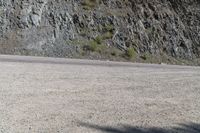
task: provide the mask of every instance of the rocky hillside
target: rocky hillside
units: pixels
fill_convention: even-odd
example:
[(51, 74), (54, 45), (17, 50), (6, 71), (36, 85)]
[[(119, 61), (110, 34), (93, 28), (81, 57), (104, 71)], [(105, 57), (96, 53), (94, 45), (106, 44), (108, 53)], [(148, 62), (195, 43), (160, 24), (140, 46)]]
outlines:
[(81, 58), (107, 59), (118, 60), (125, 60), (153, 62), (177, 62), (183, 60), (194, 62), (196, 60), (200, 57), (200, 0), (0, 0), (0, 53), (7, 54), (37, 55), (42, 56), (68, 57)]

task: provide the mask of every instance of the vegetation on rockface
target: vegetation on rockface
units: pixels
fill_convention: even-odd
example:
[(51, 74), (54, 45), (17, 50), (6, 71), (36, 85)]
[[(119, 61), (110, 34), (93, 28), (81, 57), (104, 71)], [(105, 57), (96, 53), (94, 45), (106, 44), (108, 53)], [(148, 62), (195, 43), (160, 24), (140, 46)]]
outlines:
[(100, 0), (83, 0), (82, 3), (83, 8), (87, 10), (94, 8), (99, 4)]
[(144, 54), (140, 56), (143, 60), (148, 60), (150, 55), (148, 53), (144, 53)]
[[(200, 47), (199, 28), (195, 28), (200, 25), (199, 4), (198, 0), (165, 0), (167, 1), (159, 0), (150, 1), (142, 0), (58, 0), (51, 0), (51, 2), (46, 2), (46, 0), (28, 1), (8, 1), (4, 0), (2, 6), (1, 15), (0, 19), (4, 21), (0, 24), (1, 28), (0, 33), (0, 53), (5, 54), (19, 54), (61, 57), (74, 57), (74, 55), (84, 55), (83, 58), (98, 59), (113, 59), (130, 61), (149, 62), (172, 62), (184, 60), (191, 61), (198, 60), (200, 57)], [(26, 12), (28, 7), (32, 7), (29, 12)]]
[(98, 36), (93, 40), (98, 44), (102, 44), (102, 40), (103, 41), (101, 37), (102, 36)]
[(130, 59), (134, 58), (136, 55), (135, 49), (133, 48), (128, 48), (126, 52), (126, 53), (129, 58)]
[(108, 24), (103, 27), (103, 31), (113, 33), (115, 29), (114, 26), (115, 25), (109, 24)]
[(91, 52), (97, 51), (98, 47), (99, 44), (95, 41), (94, 40), (90, 41), (90, 42), (88, 46), (88, 50), (93, 51)]

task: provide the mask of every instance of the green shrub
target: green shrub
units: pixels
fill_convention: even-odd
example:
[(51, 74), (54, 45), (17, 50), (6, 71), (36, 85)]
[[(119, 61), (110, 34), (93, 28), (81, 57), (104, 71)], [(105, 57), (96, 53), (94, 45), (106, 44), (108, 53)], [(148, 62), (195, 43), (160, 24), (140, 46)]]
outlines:
[(108, 24), (103, 27), (104, 31), (111, 32), (115, 31), (114, 30), (114, 26), (110, 24)]
[(151, 55), (149, 53), (145, 53), (140, 57), (144, 60), (150, 60), (151, 59)]
[(130, 59), (131, 59), (136, 56), (136, 53), (134, 48), (128, 48), (126, 52), (126, 53), (129, 58)]
[(96, 41), (91, 41), (89, 45), (89, 50), (92, 51), (92, 52), (97, 51), (98, 45)]
[(84, 7), (84, 9), (88, 10), (92, 8), (93, 8), (99, 4), (99, 0), (83, 0), (82, 4)]
[(102, 44), (102, 38), (99, 36), (98, 36), (93, 40), (98, 44)]
[(104, 33), (102, 37), (104, 40), (107, 39), (111, 39), (113, 37), (113, 33), (109, 32), (105, 32), (107, 33)]
[(107, 49), (107, 46), (104, 44), (100, 44), (102, 45), (98, 45), (98, 50), (97, 51), (101, 54), (105, 54)]

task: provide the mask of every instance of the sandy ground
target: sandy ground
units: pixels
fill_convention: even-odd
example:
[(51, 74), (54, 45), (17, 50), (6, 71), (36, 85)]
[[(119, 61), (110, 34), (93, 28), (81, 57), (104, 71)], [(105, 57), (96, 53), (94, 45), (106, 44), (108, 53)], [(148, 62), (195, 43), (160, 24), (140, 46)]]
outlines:
[(43, 58), (12, 56), (8, 56), (0, 55), (0, 133), (26, 133), (30, 132), (53, 133), (57, 132), (70, 133), (98, 133), (102, 132), (123, 133), (127, 133), (132, 131), (120, 129), (126, 126), (137, 128), (152, 128), (152, 127), (169, 129), (180, 124), (195, 123), (200, 124), (200, 68), (196, 67), (171, 66), (167, 65), (152, 65), (142, 64), (122, 63), (82, 60)]

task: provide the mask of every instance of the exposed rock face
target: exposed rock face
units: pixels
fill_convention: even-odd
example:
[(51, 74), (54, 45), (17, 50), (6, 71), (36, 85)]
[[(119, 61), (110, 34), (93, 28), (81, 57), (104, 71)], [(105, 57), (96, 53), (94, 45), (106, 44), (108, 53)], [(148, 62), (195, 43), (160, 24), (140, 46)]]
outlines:
[(82, 3), (85, 0), (0, 0), (0, 52), (3, 53), (15, 54), (38, 55), (64, 57), (72, 56), (80, 52), (78, 45), (74, 45), (75, 42), (87, 43), (87, 40), (91, 40), (99, 36), (104, 36), (104, 44), (106, 44), (110, 47), (116, 47), (122, 50), (126, 50), (128, 47), (132, 47), (140, 54), (148, 52), (149, 53), (158, 56), (164, 54), (177, 58), (190, 59), (199, 58), (200, 54), (200, 0), (102, 0), (93, 7), (88, 7)]

